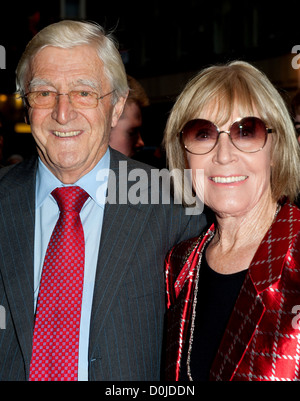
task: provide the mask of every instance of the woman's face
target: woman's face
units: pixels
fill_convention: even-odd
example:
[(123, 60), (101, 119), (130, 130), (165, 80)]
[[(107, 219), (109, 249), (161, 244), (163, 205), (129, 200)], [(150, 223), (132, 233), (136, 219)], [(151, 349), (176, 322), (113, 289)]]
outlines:
[[(246, 153), (239, 150), (233, 145), (227, 133), (221, 133), (217, 144), (212, 151), (203, 155), (195, 155), (187, 152), (187, 159), (193, 175), (193, 186), (199, 197), (219, 216), (241, 216), (245, 215), (250, 211), (264, 204), (272, 203), (270, 176), (271, 174), (271, 135), (269, 135), (266, 143), (262, 150), (255, 153)], [(250, 115), (240, 115), (235, 107), (229, 122), (223, 126), (219, 126), (220, 131), (228, 131), (232, 123), (236, 120)], [(197, 118), (205, 119), (216, 123), (217, 119), (215, 114), (212, 108), (206, 108)], [(196, 182), (196, 169), (204, 169), (204, 189), (202, 188), (202, 183)], [(260, 118), (259, 114), (255, 112), (250, 114)]]

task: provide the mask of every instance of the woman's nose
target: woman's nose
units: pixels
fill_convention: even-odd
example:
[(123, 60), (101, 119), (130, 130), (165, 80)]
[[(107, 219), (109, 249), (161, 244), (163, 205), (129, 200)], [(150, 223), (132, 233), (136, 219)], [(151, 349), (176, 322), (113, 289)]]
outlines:
[(234, 145), (233, 144), (230, 137), (230, 133), (226, 131), (221, 131), (218, 138), (218, 142), (214, 150), (214, 154), (213, 159), (216, 163), (223, 164), (231, 163), (237, 159), (237, 151), (238, 151)]

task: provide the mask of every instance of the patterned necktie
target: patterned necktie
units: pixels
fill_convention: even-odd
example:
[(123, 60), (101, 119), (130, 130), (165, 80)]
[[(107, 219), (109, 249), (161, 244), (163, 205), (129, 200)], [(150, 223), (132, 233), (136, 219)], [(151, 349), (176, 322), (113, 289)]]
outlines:
[(79, 213), (88, 196), (86, 192), (78, 186), (56, 188), (52, 193), (58, 204), (60, 211), (60, 215), (50, 239), (45, 257), (39, 293), (34, 331), (32, 355), (30, 370), (30, 381), (46, 380), (67, 381), (77, 380), (78, 368), (78, 356), (80, 321), (84, 271), (84, 260), (85, 256), (84, 235)]

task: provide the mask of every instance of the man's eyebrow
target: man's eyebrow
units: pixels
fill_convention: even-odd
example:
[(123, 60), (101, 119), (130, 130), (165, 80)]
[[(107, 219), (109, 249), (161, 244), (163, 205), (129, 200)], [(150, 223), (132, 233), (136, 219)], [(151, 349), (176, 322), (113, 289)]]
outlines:
[[(71, 83), (72, 86), (81, 85), (87, 86), (97, 91), (101, 91), (101, 84), (93, 80), (87, 79), (79, 79)], [(55, 86), (51, 81), (42, 78), (36, 77), (31, 80), (28, 84), (29, 91), (30, 90), (39, 86), (50, 86), (54, 88)]]
[(40, 78), (36, 77), (38, 78), (34, 78), (29, 82), (28, 86), (29, 90), (35, 87), (40, 86), (53, 86), (53, 84), (49, 81), (45, 79)]
[(95, 90), (100, 90), (101, 88), (100, 84), (92, 80), (86, 79), (79, 79), (73, 83), (76, 85), (81, 85), (88, 86)]

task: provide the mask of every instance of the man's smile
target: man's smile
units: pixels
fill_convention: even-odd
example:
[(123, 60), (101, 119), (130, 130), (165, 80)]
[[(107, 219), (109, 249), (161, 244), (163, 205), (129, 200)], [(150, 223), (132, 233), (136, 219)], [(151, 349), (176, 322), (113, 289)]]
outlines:
[(83, 132), (80, 130), (78, 131), (52, 131), (55, 136), (62, 138), (74, 137), (77, 136)]

